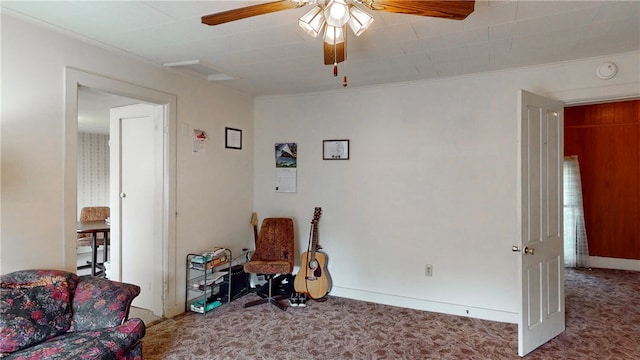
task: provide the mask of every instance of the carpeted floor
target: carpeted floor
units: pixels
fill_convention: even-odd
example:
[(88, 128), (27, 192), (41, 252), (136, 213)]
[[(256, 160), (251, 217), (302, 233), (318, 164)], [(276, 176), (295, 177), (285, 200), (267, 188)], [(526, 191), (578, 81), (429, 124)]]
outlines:
[[(193, 312), (149, 326), (143, 342), (144, 359), (293, 359), (297, 360), (316, 359), (520, 359), (517, 355), (517, 325), (440, 314), (333, 297), (324, 302), (309, 302), (307, 308), (290, 308), (285, 313), (272, 306), (263, 305), (243, 310), (243, 303), (257, 298), (251, 293), (204, 316)], [(592, 270), (568, 270), (566, 278), (566, 331), (530, 354), (524, 359), (640, 359), (640, 272), (596, 269)]]

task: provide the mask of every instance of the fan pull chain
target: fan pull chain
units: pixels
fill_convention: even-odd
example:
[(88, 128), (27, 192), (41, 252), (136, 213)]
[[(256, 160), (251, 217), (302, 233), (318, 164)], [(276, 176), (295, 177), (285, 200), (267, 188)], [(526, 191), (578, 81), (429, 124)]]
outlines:
[(343, 87), (347, 87), (348, 86), (347, 75), (347, 64), (346, 53), (346, 49), (345, 51), (345, 55), (344, 68), (344, 72), (343, 81), (342, 83)]
[(333, 43), (333, 77), (338, 76), (338, 44), (335, 33), (335, 29), (334, 28)]
[(346, 25), (344, 29), (345, 30), (344, 35), (344, 43), (345, 41), (344, 50), (344, 75), (342, 84), (344, 88), (348, 86), (347, 75), (347, 62), (348, 58), (347, 53), (347, 40)]
[(333, 73), (334, 77), (337, 77), (338, 75), (337, 56), (337, 44), (335, 38), (335, 34), (334, 36), (334, 64)]

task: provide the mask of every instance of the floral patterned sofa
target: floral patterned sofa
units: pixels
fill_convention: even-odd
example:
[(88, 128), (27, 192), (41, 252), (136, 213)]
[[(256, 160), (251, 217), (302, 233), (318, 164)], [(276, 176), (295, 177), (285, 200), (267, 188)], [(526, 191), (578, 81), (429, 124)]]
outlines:
[(145, 324), (138, 318), (127, 319), (132, 300), (141, 292), (138, 286), (87, 276), (79, 277), (73, 273), (57, 270), (23, 270), (0, 276), (0, 359), (142, 359), (142, 346), (141, 341), (145, 333)]

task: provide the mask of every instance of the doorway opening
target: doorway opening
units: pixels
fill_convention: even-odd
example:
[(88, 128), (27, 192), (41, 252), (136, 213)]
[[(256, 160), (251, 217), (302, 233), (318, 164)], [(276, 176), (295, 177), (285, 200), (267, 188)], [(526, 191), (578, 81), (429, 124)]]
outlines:
[(579, 160), (580, 166), (578, 175), (581, 179), (584, 210), (584, 231), (588, 240), (588, 252), (585, 256), (590, 267), (640, 271), (640, 248), (636, 245), (640, 239), (640, 208), (639, 203), (640, 173), (640, 149), (638, 145), (640, 138), (640, 101), (638, 97), (575, 105), (566, 108), (564, 129), (565, 141), (564, 156), (574, 156)]
[[(158, 308), (152, 309), (155, 315), (169, 317), (177, 315), (181, 309), (176, 303), (176, 294), (168, 289), (175, 289), (175, 280), (168, 275), (176, 269), (175, 254), (175, 217), (176, 157), (175, 152), (176, 96), (169, 94), (70, 68), (66, 68), (66, 78), (65, 180), (64, 209), (65, 237), (65, 263), (67, 268), (75, 269), (77, 265), (76, 234), (75, 228), (78, 217), (80, 196), (78, 194), (78, 164), (80, 129), (86, 126), (78, 124), (79, 115), (84, 109), (87, 92), (92, 96), (105, 99), (109, 98), (124, 102), (116, 105), (123, 105), (127, 102), (155, 104), (160, 105), (164, 110), (162, 129), (162, 166), (160, 195), (162, 204), (160, 217), (161, 223), (161, 230), (155, 245), (159, 251), (154, 254), (138, 254), (142, 256), (154, 258), (152, 269), (158, 276), (154, 287), (159, 289)], [(110, 276), (114, 280), (123, 282), (122, 264), (117, 261), (122, 255), (120, 240), (113, 238), (109, 250), (112, 263)]]
[[(84, 86), (78, 86), (77, 171), (77, 220), (86, 222), (99, 221), (104, 221), (107, 227), (110, 222), (110, 146), (109, 109), (117, 107), (140, 103), (139, 100), (102, 91)], [(77, 248), (77, 265), (78, 275), (100, 275), (110, 277), (108, 243), (104, 246), (104, 233), (97, 233), (98, 239), (98, 245), (95, 251), (96, 259), (92, 258), (91, 234), (79, 234)], [(98, 259), (96, 266), (90, 264)], [(103, 264), (106, 258), (108, 264)], [(83, 215), (83, 209), (87, 210)]]

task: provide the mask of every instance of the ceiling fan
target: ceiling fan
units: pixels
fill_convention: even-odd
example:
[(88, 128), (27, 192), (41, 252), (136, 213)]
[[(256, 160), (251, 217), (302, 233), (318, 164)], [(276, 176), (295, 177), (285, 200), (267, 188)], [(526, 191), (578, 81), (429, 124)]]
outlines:
[[(357, 37), (361, 34), (373, 23), (373, 19), (366, 10), (380, 11), (457, 20), (463, 20), (474, 11), (475, 0), (280, 0), (248, 6), (208, 15), (201, 17), (202, 23), (212, 26), (260, 15), (311, 5), (315, 6), (299, 19), (299, 25), (308, 34), (314, 37), (323, 36), (324, 54), (324, 65), (334, 65), (334, 76), (337, 76), (337, 64), (346, 60), (346, 27), (349, 26)], [(346, 76), (342, 85), (346, 86)]]

